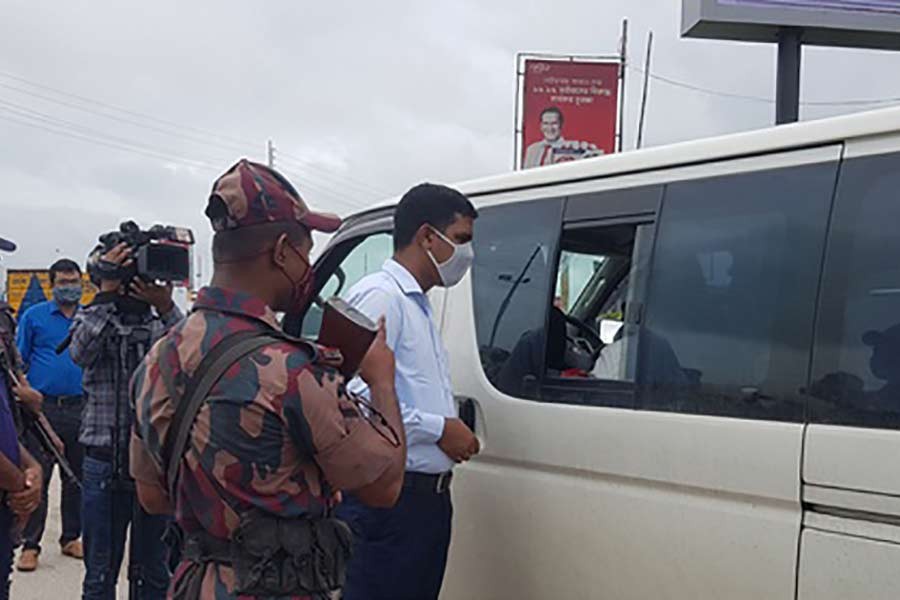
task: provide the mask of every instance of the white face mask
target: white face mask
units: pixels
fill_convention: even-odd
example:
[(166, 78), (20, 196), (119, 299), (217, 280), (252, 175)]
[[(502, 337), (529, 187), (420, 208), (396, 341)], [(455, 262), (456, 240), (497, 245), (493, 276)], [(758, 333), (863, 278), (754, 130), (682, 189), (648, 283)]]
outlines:
[(438, 263), (430, 250), (427, 253), (438, 271), (443, 287), (451, 287), (457, 284), (465, 275), (471, 266), (474, 260), (474, 251), (471, 241), (464, 244), (457, 244), (450, 240), (439, 231), (432, 227), (432, 230), (443, 240), (452, 246), (454, 250), (451, 256), (444, 263)]

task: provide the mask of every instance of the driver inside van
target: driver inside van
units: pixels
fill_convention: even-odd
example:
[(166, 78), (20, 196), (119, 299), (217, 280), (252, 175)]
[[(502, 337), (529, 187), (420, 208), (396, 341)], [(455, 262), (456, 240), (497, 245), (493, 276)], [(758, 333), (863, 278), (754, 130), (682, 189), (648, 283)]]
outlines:
[[(540, 378), (544, 375), (568, 379), (577, 378), (616, 381), (627, 381), (624, 368), (627, 347), (634, 334), (626, 334), (625, 324), (620, 322), (611, 342), (601, 346), (594, 359), (584, 343), (579, 343), (576, 333), (572, 333), (564, 312), (555, 304), (551, 307), (546, 334), (543, 328), (526, 331), (520, 338), (498, 373), (496, 384), (504, 393), (520, 397), (536, 397)], [(690, 378), (681, 365), (671, 344), (664, 338), (642, 326), (637, 335), (639, 369), (635, 382), (642, 385), (679, 387), (690, 383)], [(617, 326), (614, 321), (598, 319), (590, 319), (603, 329)], [(596, 337), (608, 339), (607, 335), (601, 333)], [(622, 314), (626, 311), (623, 303)]]

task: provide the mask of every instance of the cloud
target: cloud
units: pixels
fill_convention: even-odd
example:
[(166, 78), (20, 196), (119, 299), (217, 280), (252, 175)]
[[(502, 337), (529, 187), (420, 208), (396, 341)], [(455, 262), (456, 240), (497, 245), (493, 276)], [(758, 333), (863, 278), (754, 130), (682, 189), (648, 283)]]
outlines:
[[(234, 0), (61, 3), (52, 4), (7, 0), (2, 11), (4, 35), (0, 37), (0, 71), (127, 110), (119, 111), (0, 76), (0, 162), (2, 234), (16, 238), (22, 251), (4, 259), (7, 266), (31, 267), (49, 264), (57, 252), (83, 257), (100, 234), (125, 218), (193, 226), (199, 237), (198, 253), (208, 257), (209, 227), (201, 213), (212, 179), (242, 154), (264, 161), (266, 139), (275, 140), (277, 161), (313, 205), (346, 214), (424, 180), (451, 182), (508, 170), (512, 164), (515, 55), (521, 51), (615, 54), (622, 17), (631, 18), (631, 62), (641, 65), (647, 30), (656, 32), (653, 71), (698, 86), (754, 96), (773, 97), (775, 52), (773, 46), (679, 39), (681, 3), (665, 0), (587, 2), (567, 0), (550, 3), (518, 0), (438, 2), (403, 0), (369, 3), (340, 0), (324, 3), (270, 0), (252, 5)], [(706, 95), (652, 81), (647, 121), (648, 146), (767, 126), (774, 119), (772, 104)], [(807, 49), (803, 93), (808, 98), (900, 96), (900, 87), (889, 77), (871, 77), (872, 72), (893, 73), (899, 60), (896, 54), (861, 51)], [(628, 72), (625, 146), (634, 144), (641, 84), (639, 72)], [(99, 144), (46, 132), (63, 127), (59, 119), (78, 126), (81, 136), (104, 136)], [(846, 107), (809, 107), (802, 112), (807, 119), (848, 111)]]

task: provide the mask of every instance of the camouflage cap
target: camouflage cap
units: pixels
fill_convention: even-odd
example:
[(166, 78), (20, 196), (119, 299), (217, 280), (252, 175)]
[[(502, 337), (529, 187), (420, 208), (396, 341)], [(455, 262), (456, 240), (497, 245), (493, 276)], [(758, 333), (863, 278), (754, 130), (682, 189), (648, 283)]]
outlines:
[(17, 247), (15, 243), (4, 238), (0, 237), (0, 250), (7, 252), (14, 252)]
[(214, 182), (206, 212), (215, 231), (231, 230), (258, 224), (287, 221), (296, 221), (310, 229), (329, 233), (338, 229), (342, 220), (334, 214), (315, 212), (309, 208), (289, 181), (278, 172), (264, 165), (241, 159)]

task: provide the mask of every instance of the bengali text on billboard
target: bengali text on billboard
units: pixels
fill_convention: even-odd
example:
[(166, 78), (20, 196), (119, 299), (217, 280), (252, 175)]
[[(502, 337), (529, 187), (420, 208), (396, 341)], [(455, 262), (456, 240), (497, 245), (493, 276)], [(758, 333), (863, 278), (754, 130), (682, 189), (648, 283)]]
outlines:
[(529, 168), (588, 158), (614, 152), (616, 147), (616, 129), (619, 101), (619, 63), (559, 60), (525, 59), (524, 70), (521, 118), (522, 145), (521, 168)]

